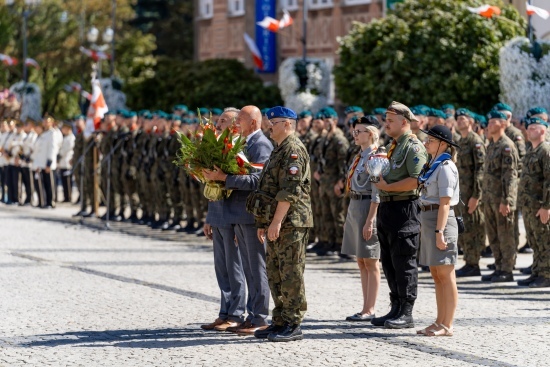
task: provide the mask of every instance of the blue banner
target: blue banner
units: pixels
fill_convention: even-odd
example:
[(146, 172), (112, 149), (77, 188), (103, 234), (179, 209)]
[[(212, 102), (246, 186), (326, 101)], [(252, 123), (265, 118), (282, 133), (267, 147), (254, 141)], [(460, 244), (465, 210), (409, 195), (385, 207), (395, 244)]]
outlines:
[[(277, 71), (276, 62), (276, 34), (259, 26), (256, 24), (255, 38), (257, 45), (262, 57), (264, 69), (258, 71), (262, 73), (274, 73)], [(276, 19), (276, 0), (256, 0), (256, 22), (260, 22), (267, 16)]]

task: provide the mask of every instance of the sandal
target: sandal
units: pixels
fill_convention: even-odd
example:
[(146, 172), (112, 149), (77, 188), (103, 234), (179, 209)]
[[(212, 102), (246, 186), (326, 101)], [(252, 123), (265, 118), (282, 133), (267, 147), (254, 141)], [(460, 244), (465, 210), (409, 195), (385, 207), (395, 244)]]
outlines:
[(368, 321), (370, 322), (376, 316), (373, 314), (363, 314), (360, 312), (346, 318), (346, 321)]
[(430, 331), (432, 331), (432, 327), (437, 327), (441, 326), (435, 322), (434, 323), (423, 329), (419, 330), (416, 331), (416, 334), (419, 335), (428, 335), (426, 334)]
[(426, 335), (427, 336), (453, 336), (454, 332), (453, 328), (449, 328), (442, 324), (440, 324), (438, 325), (442, 328), (439, 330), (435, 330), (433, 329), (428, 331)]

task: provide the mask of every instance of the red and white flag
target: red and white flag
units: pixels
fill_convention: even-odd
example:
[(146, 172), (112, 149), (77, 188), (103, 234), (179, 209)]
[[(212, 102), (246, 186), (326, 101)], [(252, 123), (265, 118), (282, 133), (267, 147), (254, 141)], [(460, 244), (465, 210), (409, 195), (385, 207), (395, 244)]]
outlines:
[(546, 20), (547, 19), (550, 17), (550, 12), (544, 9), (531, 5), (528, 3), (526, 3), (526, 7), (527, 13), (529, 16), (535, 15), (535, 14)]
[(17, 65), (18, 64), (18, 60), (17, 59), (4, 54), (0, 54), (0, 62), (1, 60), (3, 64), (9, 66)]
[(104, 52), (100, 51), (96, 51), (89, 49), (85, 48), (81, 46), (80, 51), (87, 56), (90, 57), (95, 61), (109, 59), (109, 55)]
[(86, 124), (84, 135), (87, 139), (95, 130), (99, 129), (100, 121), (108, 110), (108, 108), (101, 90), (100, 84), (97, 79), (92, 79), (92, 94), (89, 108), (87, 113)]
[(282, 18), (280, 21), (266, 15), (263, 20), (256, 23), (261, 27), (270, 31), (276, 33), (280, 30), (293, 24), (293, 19), (290, 15), (288, 11), (284, 8), (283, 13), (284, 13)]
[(264, 68), (262, 56), (254, 40), (246, 33), (244, 33), (244, 39), (246, 43), (252, 54), (253, 59), (254, 63), (259, 70), (263, 70)]
[(497, 16), (501, 14), (501, 10), (499, 7), (495, 6), (488, 5), (484, 5), (476, 8), (468, 7), (467, 8), (470, 12), (475, 13), (487, 18), (491, 18), (493, 15), (497, 15)]
[(37, 69), (40, 69), (40, 67), (37, 61), (31, 58), (27, 58), (26, 60), (25, 58), (25, 65), (31, 67), (33, 67)]

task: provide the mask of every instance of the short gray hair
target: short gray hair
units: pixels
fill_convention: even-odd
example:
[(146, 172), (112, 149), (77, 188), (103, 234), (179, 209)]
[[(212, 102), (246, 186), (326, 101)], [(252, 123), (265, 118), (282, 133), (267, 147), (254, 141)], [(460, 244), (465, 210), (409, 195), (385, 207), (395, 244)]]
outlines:
[(225, 108), (223, 112), (225, 113), (226, 112), (234, 113), (238, 114), (240, 111), (241, 110), (234, 107), (228, 107), (226, 108)]

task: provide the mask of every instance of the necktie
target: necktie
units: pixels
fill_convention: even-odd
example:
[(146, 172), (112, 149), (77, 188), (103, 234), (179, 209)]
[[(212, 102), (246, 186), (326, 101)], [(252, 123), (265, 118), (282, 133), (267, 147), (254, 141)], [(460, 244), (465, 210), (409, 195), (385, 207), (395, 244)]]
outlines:
[(361, 156), (361, 154), (357, 154), (353, 162), (350, 170), (348, 173), (347, 179), (346, 182), (346, 193), (349, 193), (351, 189), (351, 180), (353, 175), (360, 160)]
[(387, 158), (390, 159), (396, 147), (397, 143), (395, 139), (393, 139), (392, 142), (391, 146), (387, 155)]

